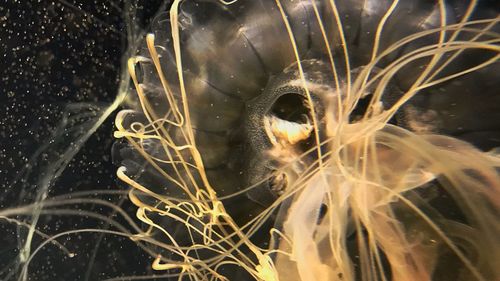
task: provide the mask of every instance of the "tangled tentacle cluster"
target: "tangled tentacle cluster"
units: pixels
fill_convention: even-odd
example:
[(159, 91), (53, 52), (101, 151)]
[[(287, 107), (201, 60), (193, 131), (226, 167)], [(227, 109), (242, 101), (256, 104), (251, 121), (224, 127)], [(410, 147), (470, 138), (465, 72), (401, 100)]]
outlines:
[[(498, 238), (500, 231), (498, 220), (500, 183), (498, 154), (484, 152), (455, 137), (457, 130), (486, 131), (497, 125), (489, 119), (479, 126), (470, 112), (455, 108), (443, 108), (440, 98), (450, 99), (463, 106), (461, 99), (482, 99), (481, 104), (500, 100), (496, 89), (489, 87), (482, 93), (473, 92), (476, 83), (497, 69), (500, 53), (499, 16), (477, 8), (476, 0), (464, 5), (461, 1), (308, 1), (174, 1), (169, 12), (158, 17), (139, 54), (129, 60), (129, 69), (137, 94), (131, 102), (133, 108), (117, 114), (115, 138), (126, 138), (129, 146), (120, 152), (125, 160), (117, 176), (132, 187), (128, 196), (138, 208), (137, 217), (149, 227), (135, 238), (156, 242), (158, 256), (153, 263), (153, 269), (167, 271), (180, 280), (315, 280), (494, 280), (500, 277)], [(441, 205), (441, 196), (450, 196), (450, 206)], [(462, 267), (458, 273), (445, 272), (450, 266)]]

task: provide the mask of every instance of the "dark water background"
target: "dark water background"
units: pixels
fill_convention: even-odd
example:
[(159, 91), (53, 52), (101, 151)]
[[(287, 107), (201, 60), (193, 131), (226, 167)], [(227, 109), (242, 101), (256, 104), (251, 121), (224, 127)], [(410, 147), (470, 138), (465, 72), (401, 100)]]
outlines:
[[(47, 197), (80, 191), (100, 189), (113, 190), (124, 189), (116, 180), (116, 167), (112, 162), (111, 153), (114, 113), (109, 117), (96, 132), (79, 148), (78, 141), (91, 126), (100, 110), (111, 103), (117, 95), (122, 69), (122, 59), (128, 48), (131, 35), (139, 35), (162, 4), (162, 0), (124, 1), (88, 1), (84, 0), (28, 1), (0, 0), (0, 7), (0, 143), (0, 210), (30, 203), (39, 198), (41, 189), (47, 187)], [(78, 254), (73, 258), (69, 258), (58, 249), (50, 245), (31, 262), (29, 280), (100, 280), (123, 275), (150, 274), (150, 261), (130, 240), (93, 234), (79, 234), (59, 238), (70, 249)], [(0, 280), (18, 280), (18, 252), (24, 245), (28, 230), (0, 219)], [(55, 216), (41, 216), (37, 226), (47, 234), (78, 228), (90, 228), (103, 227), (95, 221), (81, 217)], [(67, 166), (58, 162), (63, 155), (70, 155), (76, 153)], [(52, 175), (59, 172), (58, 168), (65, 167), (60, 176), (54, 181)], [(107, 200), (118, 203), (121, 198), (112, 195)], [(25, 216), (18, 219), (29, 222), (32, 218)], [(93, 209), (97, 212), (111, 213), (109, 210)], [(130, 206), (124, 205), (132, 214), (134, 209)], [(95, 254), (93, 265), (87, 265)], [(34, 245), (41, 240), (35, 238)]]

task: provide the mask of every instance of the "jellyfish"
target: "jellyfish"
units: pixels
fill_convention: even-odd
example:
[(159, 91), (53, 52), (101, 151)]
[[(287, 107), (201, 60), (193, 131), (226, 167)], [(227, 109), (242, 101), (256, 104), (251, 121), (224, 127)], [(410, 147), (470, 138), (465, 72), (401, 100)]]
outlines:
[[(271, 0), (267, 1), (175, 0), (168, 11), (160, 12), (127, 65), (135, 92), (124, 98), (126, 108), (116, 114), (112, 156), (119, 167), (115, 174), (128, 188), (116, 191), (122, 202), (102, 200), (99, 196), (114, 196), (112, 192), (79, 193), (43, 198), (34, 204), (0, 211), (0, 217), (28, 229), (34, 237), (46, 239), (24, 257), (20, 280), (27, 280), (30, 261), (50, 246), (70, 257), (75, 255), (60, 238), (91, 233), (104, 237), (116, 237), (121, 246), (131, 242), (145, 254), (141, 257), (153, 273), (143, 276), (116, 277), (111, 280), (137, 279), (198, 280), (495, 280), (499, 278), (499, 207), (498, 108), (497, 79), (499, 50), (498, 11), (486, 1), (423, 1)], [(40, 216), (74, 214), (103, 224), (99, 227), (82, 227), (48, 236), (32, 222), (19, 221), (16, 215), (32, 212)], [(123, 261), (117, 258), (107, 260), (106, 267)]]
[[(152, 264), (155, 270), (167, 272), (179, 280), (492, 280), (498, 279), (498, 226), (499, 188), (497, 143), (494, 138), (498, 117), (491, 106), (500, 101), (492, 77), (498, 68), (498, 13), (475, 2), (446, 1), (426, 2), (394, 1), (174, 1), (170, 10), (158, 16), (137, 55), (131, 58), (128, 67), (137, 92), (131, 106), (117, 115), (115, 137), (127, 140), (117, 150), (122, 164), (116, 175), (131, 187), (129, 197), (137, 207), (137, 217), (148, 226), (146, 235), (162, 243)], [(477, 114), (485, 114), (489, 117), (478, 122)], [(490, 80), (477, 90), (478, 82)]]

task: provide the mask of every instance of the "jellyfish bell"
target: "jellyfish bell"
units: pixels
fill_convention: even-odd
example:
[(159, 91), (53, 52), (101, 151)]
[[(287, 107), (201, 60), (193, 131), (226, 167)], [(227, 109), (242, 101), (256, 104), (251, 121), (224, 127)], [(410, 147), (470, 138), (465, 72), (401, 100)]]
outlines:
[[(426, 2), (390, 1), (174, 1), (170, 12), (158, 16), (139, 53), (128, 62), (137, 95), (135, 106), (117, 114), (115, 136), (130, 143), (116, 152), (124, 159), (117, 176), (132, 187), (129, 197), (138, 208), (137, 216), (148, 228), (139, 239), (156, 244), (158, 254), (152, 265), (155, 270), (166, 271), (180, 279), (263, 280), (493, 280), (499, 277), (497, 248), (499, 196), (498, 155), (482, 151), (463, 140), (486, 144), (485, 150), (499, 144), (493, 138), (498, 130), (496, 80), (488, 75), (499, 66), (498, 14), (475, 2), (448, 1)], [(471, 100), (487, 117), (481, 122), (467, 106)], [(482, 92), (473, 92), (476, 80), (486, 82)], [(450, 267), (463, 269), (451, 273)]]
[[(112, 156), (120, 166), (117, 175), (131, 189), (111, 191), (72, 192), (64, 196), (54, 196), (51, 189), (43, 189), (35, 204), (0, 210), (0, 218), (26, 232), (29, 242), (21, 241), (16, 267), (1, 267), (0, 276), (10, 278), (20, 273), (19, 280), (57, 275), (41, 265), (35, 272), (32, 261), (54, 249), (64, 254), (59, 265), (64, 271), (68, 261), (90, 260), (83, 278), (92, 279), (92, 269), (100, 266), (114, 272), (125, 262), (153, 269), (141, 277), (194, 280), (498, 280), (498, 238), (499, 180), (498, 135), (498, 11), (483, 1), (444, 1), (426, 2), (398, 1), (175, 1), (169, 13), (163, 12), (153, 21), (151, 30), (127, 65), (136, 91), (126, 98), (128, 108), (116, 114), (116, 142)], [(81, 104), (68, 110), (69, 126), (58, 126), (56, 142), (49, 142), (49, 170), (34, 172), (48, 188), (112, 108)], [(72, 229), (50, 236), (37, 221), (65, 215), (84, 217), (82, 225), (71, 219), (54, 221), (56, 233), (64, 220)], [(80, 238), (94, 233), (90, 242), (73, 247), (61, 242), (63, 237)], [(107, 196), (124, 195), (133, 206), (134, 220), (124, 210), (127, 201), (111, 201)], [(109, 246), (111, 258), (93, 259)], [(111, 243), (101, 243), (109, 236), (124, 237)], [(127, 243), (144, 252), (131, 254)], [(118, 249), (127, 249), (124, 255), (115, 254)]]

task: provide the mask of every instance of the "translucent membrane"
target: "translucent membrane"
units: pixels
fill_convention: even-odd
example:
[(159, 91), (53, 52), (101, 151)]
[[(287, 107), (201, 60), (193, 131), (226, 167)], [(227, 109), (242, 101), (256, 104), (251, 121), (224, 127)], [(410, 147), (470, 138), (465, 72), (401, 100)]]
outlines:
[[(212, 1), (175, 1), (169, 12), (158, 18), (138, 55), (130, 59), (128, 67), (138, 95), (131, 108), (117, 114), (115, 137), (127, 139), (129, 146), (120, 150), (123, 166), (117, 170), (118, 177), (130, 186), (129, 198), (138, 208), (136, 217), (149, 227), (134, 238), (140, 241), (155, 241), (157, 257), (152, 264), (153, 268), (181, 280), (494, 280), (500, 279), (500, 227), (498, 220), (500, 205), (499, 157), (497, 151), (485, 152), (462, 140), (477, 141), (494, 133), (498, 125), (498, 94), (490, 75), (498, 69), (499, 48), (498, 16), (488, 10), (477, 9), (475, 0), (466, 5), (459, 1), (416, 2), (412, 1)], [(307, 113), (294, 115), (293, 107), (303, 107)], [(491, 83), (476, 92), (476, 82)], [(445, 99), (458, 106), (448, 108)], [(467, 107), (469, 99), (477, 111)]]

